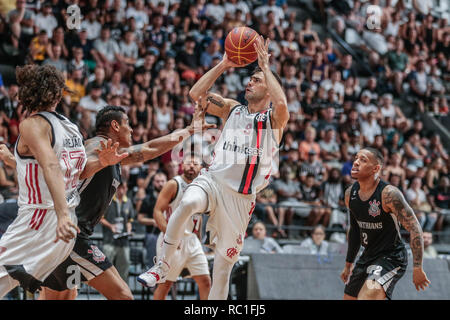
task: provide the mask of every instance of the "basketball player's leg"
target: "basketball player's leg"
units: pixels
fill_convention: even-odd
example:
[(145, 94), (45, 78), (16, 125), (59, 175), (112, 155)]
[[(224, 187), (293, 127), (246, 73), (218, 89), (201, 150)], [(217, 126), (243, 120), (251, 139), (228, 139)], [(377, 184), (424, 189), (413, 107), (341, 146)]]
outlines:
[(185, 225), (188, 220), (193, 214), (206, 211), (208, 206), (208, 196), (202, 188), (192, 184), (189, 188), (187, 188), (177, 209), (173, 213), (168, 223), (161, 252), (161, 258), (170, 264), (170, 258), (176, 250), (184, 234)]
[(94, 288), (98, 291), (109, 300), (132, 300), (134, 299), (130, 289), (125, 281), (122, 279), (117, 270), (114, 266), (112, 266), (94, 278), (88, 281), (88, 285)]
[(359, 293), (357, 299), (360, 300), (384, 300), (386, 299), (386, 295), (384, 290), (382, 286), (374, 279), (368, 279), (364, 284)]
[(211, 289), (211, 279), (209, 275), (200, 275), (196, 276), (192, 276), (192, 277), (197, 284), (198, 285), (200, 300), (207, 300)]
[(165, 300), (174, 282), (167, 280), (163, 283), (161, 283), (159, 284), (154, 292), (153, 299), (156, 300)]
[(1, 299), (12, 290), (19, 285), (19, 281), (18, 281), (14, 279), (8, 275), (5, 275), (0, 278), (0, 299)]
[(63, 291), (59, 291), (53, 290), (47, 287), (42, 287), (42, 289), (39, 293), (38, 301), (39, 300), (75, 300), (77, 296), (77, 288), (69, 289)]
[(231, 273), (234, 263), (227, 260), (219, 254), (216, 253), (214, 261), (213, 269), (212, 282), (212, 286), (207, 300), (226, 300), (228, 295), (229, 289), (229, 282)]

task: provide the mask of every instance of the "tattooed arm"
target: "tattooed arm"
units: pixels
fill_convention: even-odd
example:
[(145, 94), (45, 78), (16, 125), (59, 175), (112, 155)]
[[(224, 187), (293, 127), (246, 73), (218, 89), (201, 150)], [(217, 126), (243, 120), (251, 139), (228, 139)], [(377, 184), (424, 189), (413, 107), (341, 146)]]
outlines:
[(129, 155), (125, 159), (121, 161), (121, 164), (131, 164), (135, 163), (144, 162), (148, 160), (153, 159), (168, 151), (172, 149), (181, 142), (192, 135), (194, 131), (192, 127), (188, 127), (183, 129), (173, 132), (172, 133), (149, 141), (142, 144), (134, 145), (128, 148), (120, 150), (123, 152), (127, 152)]
[(214, 125), (205, 123), (204, 118), (207, 107), (203, 109), (196, 103), (195, 111), (193, 117), (192, 122), (190, 125), (183, 129), (175, 131), (167, 135), (151, 140), (142, 144), (132, 146), (121, 151), (128, 153), (128, 157), (121, 161), (122, 164), (130, 164), (142, 162), (155, 158), (174, 148), (177, 145), (196, 132), (200, 132), (216, 126)]
[[(231, 60), (230, 61), (225, 53), (221, 62), (204, 74), (192, 87), (189, 93), (190, 97), (195, 101), (199, 101), (202, 95), (207, 101), (211, 102), (208, 108), (208, 113), (219, 117), (226, 120), (230, 111), (232, 107), (239, 104), (238, 102), (232, 99), (226, 99), (217, 94), (215, 94), (208, 92), (217, 79), (221, 75), (228, 69), (232, 67), (241, 67), (240, 65), (234, 64)], [(203, 100), (203, 105), (205, 105)]]
[(401, 224), (410, 234), (410, 245), (413, 257), (413, 281), (418, 291), (420, 289), (425, 290), (425, 288), (430, 282), (427, 278), (425, 273), (422, 268), (423, 253), (424, 249), (423, 240), (423, 235), (421, 227), (412, 208), (409, 206), (402, 193), (399, 189), (393, 186), (389, 185), (382, 191), (382, 202), (383, 210), (390, 212), (395, 215)]

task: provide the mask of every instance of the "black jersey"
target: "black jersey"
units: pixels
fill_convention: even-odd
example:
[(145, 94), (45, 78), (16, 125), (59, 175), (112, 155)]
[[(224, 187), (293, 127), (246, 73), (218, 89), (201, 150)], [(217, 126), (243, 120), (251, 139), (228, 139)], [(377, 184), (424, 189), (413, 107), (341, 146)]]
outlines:
[(400, 234), (400, 226), (395, 215), (385, 212), (382, 207), (382, 191), (389, 184), (381, 179), (372, 195), (367, 201), (362, 201), (359, 196), (360, 186), (358, 182), (354, 183), (351, 190), (349, 202), (351, 228), (355, 228), (359, 230), (360, 236), (360, 244), (365, 248), (360, 258), (359, 262), (368, 261), (393, 252), (393, 251), (404, 250), (405, 247)]
[(76, 208), (76, 214), (78, 218), (78, 225), (80, 229), (79, 237), (88, 238), (93, 232), (95, 226), (101, 219), (109, 206), (118, 186), (121, 184), (121, 168), (119, 163), (102, 169), (92, 177), (81, 182), (78, 189), (80, 193), (80, 203)]

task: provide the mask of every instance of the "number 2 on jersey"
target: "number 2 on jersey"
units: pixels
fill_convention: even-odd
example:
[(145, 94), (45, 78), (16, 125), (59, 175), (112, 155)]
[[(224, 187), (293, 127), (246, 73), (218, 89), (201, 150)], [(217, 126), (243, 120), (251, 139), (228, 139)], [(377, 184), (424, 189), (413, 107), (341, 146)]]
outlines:
[(365, 245), (369, 244), (368, 243), (367, 239), (368, 237), (367, 233), (363, 232), (362, 234), (363, 238), (363, 244)]

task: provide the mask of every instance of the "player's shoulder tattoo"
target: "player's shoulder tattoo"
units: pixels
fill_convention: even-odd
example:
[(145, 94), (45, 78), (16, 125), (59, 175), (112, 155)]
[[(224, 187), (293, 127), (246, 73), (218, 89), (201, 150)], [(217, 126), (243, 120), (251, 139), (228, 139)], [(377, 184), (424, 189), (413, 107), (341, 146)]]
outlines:
[(344, 200), (346, 205), (348, 206), (349, 202), (350, 195), (352, 188), (354, 184), (352, 183), (351, 185), (346, 188), (344, 195)]

